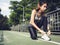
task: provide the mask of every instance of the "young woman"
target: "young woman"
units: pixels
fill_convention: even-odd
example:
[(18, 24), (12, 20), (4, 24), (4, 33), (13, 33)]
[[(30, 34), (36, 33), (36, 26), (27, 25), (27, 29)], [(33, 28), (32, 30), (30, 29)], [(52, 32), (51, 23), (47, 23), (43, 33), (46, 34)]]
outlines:
[[(37, 39), (37, 31), (36, 33), (37, 29), (42, 35), (42, 38), (45, 40), (49, 40), (51, 39), (47, 36), (50, 35), (51, 34), (50, 30), (47, 28), (48, 22), (47, 23), (47, 18), (44, 14), (43, 16), (44, 11), (47, 9), (47, 4), (44, 0), (44, 2), (40, 2), (37, 4), (37, 8), (32, 10), (31, 19), (30, 20), (30, 24), (28, 28), (32, 39), (35, 40)], [(40, 28), (43, 26), (43, 29)], [(46, 34), (46, 32), (47, 32), (47, 33)], [(47, 34), (48, 34), (49, 35), (47, 35)]]

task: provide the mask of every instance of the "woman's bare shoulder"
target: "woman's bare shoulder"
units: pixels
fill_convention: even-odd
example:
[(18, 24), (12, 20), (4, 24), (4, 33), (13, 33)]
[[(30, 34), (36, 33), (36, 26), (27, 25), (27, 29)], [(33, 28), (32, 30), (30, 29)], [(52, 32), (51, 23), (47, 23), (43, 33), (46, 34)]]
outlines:
[(36, 13), (36, 9), (33, 9), (32, 12)]

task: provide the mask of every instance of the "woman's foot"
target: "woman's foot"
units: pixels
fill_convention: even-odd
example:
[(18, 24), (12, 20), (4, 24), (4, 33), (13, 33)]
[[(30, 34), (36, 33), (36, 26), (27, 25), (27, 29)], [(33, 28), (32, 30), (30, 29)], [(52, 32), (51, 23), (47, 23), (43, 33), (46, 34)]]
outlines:
[(46, 35), (48, 34), (44, 34), (41, 38), (47, 41), (48, 41), (52, 40)]

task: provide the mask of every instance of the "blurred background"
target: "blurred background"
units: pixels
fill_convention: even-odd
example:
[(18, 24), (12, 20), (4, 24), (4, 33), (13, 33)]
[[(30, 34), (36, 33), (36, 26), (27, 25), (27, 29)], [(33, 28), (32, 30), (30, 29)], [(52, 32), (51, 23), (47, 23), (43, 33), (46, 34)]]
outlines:
[[(14, 38), (12, 38), (14, 35), (12, 34), (12, 32), (16, 35), (16, 33), (13, 32), (13, 31), (19, 32), (17, 34), (19, 33), (20, 34), (20, 32), (26, 32), (27, 33), (28, 31), (29, 20), (30, 20), (31, 13), (32, 9), (36, 8), (37, 4), (39, 0), (0, 0), (0, 45), (4, 45), (3, 41), (4, 41), (4, 38), (5, 38), (5, 40), (7, 40), (8, 41), (8, 44), (5, 44), (8, 45), (10, 40), (9, 39), (12, 38), (13, 40)], [(60, 0), (46, 0), (48, 4), (47, 10), (45, 11), (45, 14), (47, 16), (47, 19), (49, 24), (49, 27), (52, 32), (52, 34), (56, 35), (56, 34), (59, 35), (59, 36), (56, 37), (52, 36), (54, 40), (55, 41), (56, 38), (56, 41), (60, 42), (59, 40), (60, 38), (59, 37), (60, 36)], [(11, 32), (6, 32), (6, 31), (11, 31)], [(41, 0), (42, 2), (43, 0)], [(3, 32), (5, 33), (3, 34)], [(52, 43), (51, 45), (53, 45)], [(6, 35), (4, 36), (4, 35)], [(5, 37), (3, 38), (3, 37)], [(10, 44), (11, 45), (11, 43)], [(25, 33), (24, 33), (25, 34)], [(28, 35), (28, 34), (27, 34)], [(12, 35), (12, 36), (11, 35)], [(11, 37), (10, 37), (11, 36)], [(24, 38), (23, 39), (24, 39)], [(9, 41), (8, 40), (9, 40)], [(2, 42), (2, 43), (1, 42)], [(13, 45), (13, 44), (12, 45)], [(15, 45), (15, 44), (14, 44)], [(26, 44), (27, 45), (27, 44)], [(34, 45), (35, 45), (35, 44)]]
[[(21, 31), (27, 31), (27, 29), (29, 22), (31, 14), (32, 9), (35, 8), (36, 8), (37, 4), (39, 0), (5, 0), (7, 1), (1, 0), (0, 3), (1, 1), (0, 6), (0, 30), (8, 30)], [(48, 18), (47, 20), (48, 20), (50, 28), (52, 32), (60, 32), (60, 0), (46, 0), (48, 4), (47, 10), (45, 12)], [(42, 1), (44, 0), (40, 0)]]

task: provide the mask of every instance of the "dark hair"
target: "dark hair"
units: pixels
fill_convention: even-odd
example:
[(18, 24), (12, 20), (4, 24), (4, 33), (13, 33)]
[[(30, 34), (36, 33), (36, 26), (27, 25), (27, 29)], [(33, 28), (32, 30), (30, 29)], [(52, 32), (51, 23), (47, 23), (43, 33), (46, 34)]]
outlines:
[[(47, 5), (47, 0), (39, 0), (38, 4), (41, 6), (46, 3)], [(41, 9), (39, 8), (37, 9), (35, 10), (38, 11)]]
[(39, 5), (41, 6), (46, 3), (47, 5), (47, 0), (39, 0)]

